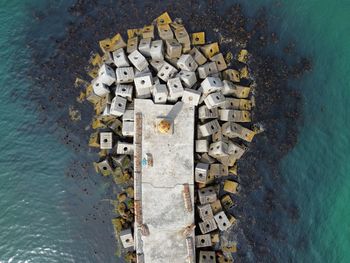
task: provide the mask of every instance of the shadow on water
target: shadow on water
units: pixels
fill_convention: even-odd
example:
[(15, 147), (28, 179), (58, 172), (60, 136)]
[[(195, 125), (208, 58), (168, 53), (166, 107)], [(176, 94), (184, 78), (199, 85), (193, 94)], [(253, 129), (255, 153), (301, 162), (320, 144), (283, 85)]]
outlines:
[[(34, 87), (30, 92), (30, 102), (36, 102), (42, 118), (60, 139), (75, 150), (77, 158), (67, 169), (67, 174), (87, 193), (101, 190), (100, 184), (105, 185), (104, 189), (106, 199), (114, 197), (112, 185), (107, 181), (95, 175), (90, 163), (98, 157), (87, 146), (88, 137), (91, 132), (89, 126), (93, 111), (91, 107), (76, 101), (81, 91), (73, 86), (76, 77), (90, 80), (85, 71), (91, 51), (99, 51), (98, 41), (119, 32), (126, 38), (125, 32), (129, 28), (136, 28), (150, 23), (153, 19), (164, 11), (168, 11), (172, 18), (181, 17), (190, 32), (205, 30), (208, 41), (221, 40), (220, 48), (223, 53), (230, 51), (235, 55), (241, 47), (246, 47), (252, 55), (249, 65), (257, 86), (255, 90), (256, 104), (253, 120), (263, 125), (265, 132), (256, 137), (249, 151), (239, 163), (239, 181), (241, 185), (234, 214), (239, 220), (236, 230), (239, 242), (236, 258), (237, 262), (290, 262), (293, 257), (282, 250), (290, 235), (286, 230), (289, 224), (294, 224), (299, 218), (297, 203), (282, 197), (279, 193), (284, 182), (280, 175), (279, 162), (297, 143), (298, 127), (302, 122), (302, 99), (298, 89), (289, 85), (288, 80), (299, 79), (307, 71), (311, 70), (311, 62), (296, 53), (294, 44), (281, 47), (278, 34), (269, 30), (268, 22), (268, 14), (265, 9), (260, 9), (254, 16), (245, 16), (246, 5), (237, 2), (211, 1), (204, 3), (200, 1), (179, 1), (168, 3), (164, 1), (98, 1), (88, 0), (75, 2), (65, 10), (56, 10), (41, 12), (33, 11), (33, 19), (37, 20), (36, 25), (27, 29), (28, 47), (31, 53), (32, 61), (27, 73)], [(67, 17), (64, 32), (51, 32), (43, 39), (33, 40), (33, 36), (44, 34), (47, 23), (62, 16)], [(73, 122), (69, 119), (68, 113), (69, 105), (81, 111), (81, 121)], [(284, 51), (283, 56), (274, 53), (275, 46)], [(307, 246), (307, 240), (302, 240), (303, 246)], [(284, 55), (289, 57), (287, 64)], [(107, 222), (105, 228), (111, 229)], [(294, 244), (297, 250), (300, 244)], [(46, 46), (54, 48), (46, 50)], [(89, 203), (88, 199), (81, 202)], [(94, 227), (93, 222), (89, 227)]]

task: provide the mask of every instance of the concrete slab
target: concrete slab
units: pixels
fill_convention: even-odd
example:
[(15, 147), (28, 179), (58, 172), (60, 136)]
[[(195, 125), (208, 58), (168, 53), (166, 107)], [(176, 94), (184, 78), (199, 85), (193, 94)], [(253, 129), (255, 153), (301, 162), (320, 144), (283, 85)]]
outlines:
[[(135, 99), (135, 116), (138, 112), (142, 112), (141, 159), (145, 161), (151, 154), (153, 166), (147, 164), (147, 162), (142, 162), (141, 175), (138, 180), (140, 180), (141, 189), (142, 221), (149, 228), (149, 236), (142, 236), (141, 231), (135, 231), (136, 247), (137, 253), (143, 253), (144, 263), (150, 263), (187, 262), (188, 252), (186, 245), (186, 239), (183, 232), (186, 227), (194, 223), (194, 113), (194, 107), (186, 104), (171, 105), (166, 105), (154, 104), (151, 100)], [(159, 124), (159, 117), (173, 119), (173, 132), (169, 134), (162, 134), (157, 131), (157, 118)], [(189, 184), (192, 206), (192, 211), (186, 210), (183, 195), (183, 184)]]

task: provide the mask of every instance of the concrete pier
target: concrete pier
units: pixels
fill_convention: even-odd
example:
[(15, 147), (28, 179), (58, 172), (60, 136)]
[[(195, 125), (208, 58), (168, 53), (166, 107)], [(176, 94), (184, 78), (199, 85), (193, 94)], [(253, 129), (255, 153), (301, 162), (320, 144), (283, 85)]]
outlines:
[[(166, 105), (154, 104), (152, 100), (140, 99), (135, 99), (134, 109), (135, 117), (135, 168), (140, 171), (135, 171), (135, 204), (138, 203), (135, 224), (135, 246), (138, 257), (138, 262), (152, 263), (187, 262), (195, 262), (194, 248), (189, 247), (190, 239), (194, 240), (194, 231), (190, 227), (194, 222), (194, 107), (187, 104), (179, 103), (175, 105)], [(163, 128), (164, 121), (171, 126)], [(184, 190), (190, 191), (184, 195)]]

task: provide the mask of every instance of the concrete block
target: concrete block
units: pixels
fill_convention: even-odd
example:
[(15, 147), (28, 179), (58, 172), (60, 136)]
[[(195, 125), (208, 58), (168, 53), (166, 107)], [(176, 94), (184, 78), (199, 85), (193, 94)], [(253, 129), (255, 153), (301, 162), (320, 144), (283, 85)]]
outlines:
[(144, 56), (137, 50), (134, 51), (128, 55), (128, 58), (130, 62), (134, 65), (134, 67), (140, 71), (142, 71), (149, 66), (148, 62)]
[(138, 44), (138, 37), (132, 37), (134, 38), (129, 38), (127, 42), (127, 53), (129, 54), (136, 50), (137, 50)]
[(133, 97), (133, 87), (134, 86), (130, 85), (117, 84), (115, 92), (115, 95), (118, 96), (125, 98), (129, 101), (132, 101)]
[(181, 56), (177, 62), (178, 69), (179, 68), (183, 70), (188, 71), (195, 72), (198, 66), (197, 64), (191, 55), (187, 54), (186, 54), (181, 55)]
[(221, 91), (224, 86), (222, 81), (221, 80), (221, 79), (214, 77), (207, 77), (201, 82), (201, 86), (203, 90), (203, 93), (210, 93), (218, 91)]
[(204, 79), (209, 76), (213, 76), (214, 74), (218, 73), (218, 70), (215, 62), (208, 62), (198, 67), (198, 74), (200, 79)]
[(229, 197), (231, 196), (227, 194), (225, 195), (221, 198), (221, 202), (225, 210), (227, 210), (231, 209), (234, 205), (234, 203), (231, 197)]
[(187, 104), (194, 105), (192, 106), (196, 106), (198, 105), (201, 94), (201, 92), (197, 90), (189, 89), (185, 89), (182, 96), (182, 101)]
[(124, 51), (125, 50), (121, 48), (119, 49), (118, 49), (111, 54), (113, 54), (113, 58), (114, 64), (118, 67), (129, 67), (130, 65), (126, 55)]
[(232, 225), (231, 223), (224, 212), (225, 211), (222, 211), (220, 212), (214, 216), (216, 222), (218, 227), (221, 231), (225, 231), (226, 230)]
[(95, 94), (100, 97), (102, 97), (110, 93), (110, 90), (106, 84), (102, 83), (99, 79), (100, 78), (95, 78), (97, 79), (92, 80), (92, 86), (94, 94)]
[(230, 193), (235, 194), (237, 193), (238, 185), (239, 184), (235, 182), (230, 180), (226, 180), (224, 183), (224, 185), (223, 190)]
[(112, 137), (112, 132), (101, 132), (100, 135), (100, 149), (112, 149), (113, 145), (112, 146), (113, 142)]
[(157, 84), (153, 86), (153, 92), (152, 92), (154, 103), (161, 104), (162, 104), (166, 103), (168, 95), (168, 91), (166, 85), (164, 84)]
[(167, 85), (169, 92), (169, 97), (172, 99), (177, 99), (183, 96), (184, 91), (180, 78), (172, 78), (167, 80)]
[(255, 132), (240, 125), (236, 123), (232, 122), (227, 122), (222, 125), (222, 134), (230, 138), (235, 138), (237, 137), (244, 140), (248, 142), (251, 142), (254, 137), (256, 133)]
[(182, 52), (182, 45), (175, 39), (170, 39), (165, 41), (166, 43), (166, 52), (168, 57), (171, 58), (179, 58), (181, 56)]
[(213, 251), (200, 251), (199, 254), (199, 263), (216, 263), (216, 259), (215, 252)]
[(151, 74), (146, 74), (134, 78), (135, 87), (136, 91), (136, 97), (139, 98), (149, 98), (151, 95), (151, 89), (153, 85), (152, 76)]
[(134, 112), (133, 108), (132, 110), (130, 109), (126, 109), (126, 110), (123, 115), (122, 120), (123, 122), (128, 121), (134, 121)]
[(205, 32), (194, 32), (196, 33), (192, 33), (192, 35), (191, 39), (192, 45), (201, 45), (205, 44)]
[(134, 122), (132, 121), (123, 121), (122, 131), (122, 135), (128, 137), (133, 137), (134, 135)]
[(216, 93), (212, 93), (207, 96), (204, 101), (206, 105), (208, 108), (209, 109), (220, 107), (224, 105), (225, 103), (225, 99), (224, 95), (220, 92), (214, 92)]
[(163, 49), (163, 41), (161, 40), (155, 40), (157, 41), (152, 41), (150, 50), (150, 54), (152, 58), (152, 60), (164, 60)]
[(109, 162), (108, 159), (106, 159), (96, 164), (98, 169), (101, 173), (102, 175), (106, 176), (110, 175), (113, 171), (112, 167)]
[(229, 141), (228, 144), (228, 154), (233, 155), (233, 159), (234, 157), (236, 160), (240, 159), (245, 152), (246, 151), (245, 147), (239, 145), (231, 141)]
[(115, 81), (119, 84), (124, 83), (132, 83), (134, 79), (134, 71), (133, 67), (126, 67), (122, 68), (117, 68), (116, 71), (116, 77), (117, 81)]
[(210, 109), (205, 105), (201, 106), (200, 106), (198, 111), (199, 119), (203, 120), (204, 119), (211, 119), (218, 118), (218, 108), (214, 108)]
[(214, 217), (213, 212), (210, 204), (206, 204), (204, 205), (200, 205), (197, 207), (198, 211), (198, 213), (200, 217), (203, 221), (205, 221)]
[(165, 82), (167, 82), (169, 78), (172, 78), (177, 72), (176, 68), (169, 64), (170, 63), (164, 62), (163, 66), (162, 66), (157, 75), (157, 77), (164, 81)]
[(212, 243), (210, 234), (206, 234), (204, 235), (197, 235), (196, 238), (196, 246), (197, 248), (208, 247), (212, 246)]
[(150, 67), (146, 67), (144, 70), (140, 71), (136, 69), (135, 70), (135, 78), (138, 77), (145, 76), (149, 75), (148, 76), (152, 77), (152, 74), (149, 68)]
[(232, 94), (234, 97), (244, 99), (248, 98), (250, 93), (251, 88), (246, 86), (237, 85), (233, 86), (235, 87)]
[(153, 68), (158, 72), (161, 68), (163, 66), (164, 62), (163, 60), (151, 60), (150, 63)]
[(106, 64), (103, 64), (98, 71), (98, 76), (99, 82), (100, 82), (109, 86), (110, 86), (115, 82), (116, 78), (115, 72), (114, 71), (111, 67)]
[(250, 112), (246, 111), (235, 110), (225, 109), (220, 109), (219, 112), (220, 120), (224, 121), (243, 122), (251, 122), (251, 117)]
[(115, 119), (114, 122), (111, 123), (108, 127), (115, 133), (121, 136), (122, 128), (122, 123), (119, 119)]
[(216, 200), (216, 201), (210, 204), (212, 209), (213, 214), (216, 214), (222, 211), (222, 206), (220, 200)]
[(126, 248), (133, 247), (134, 245), (134, 241), (133, 236), (131, 230), (132, 229), (125, 229), (120, 232), (120, 237), (123, 247)]
[(221, 128), (220, 130), (216, 132), (213, 134), (212, 135), (212, 141), (214, 142), (223, 141), (227, 143), (229, 142), (229, 139), (225, 136), (222, 134)]
[(217, 200), (217, 196), (214, 187), (210, 186), (210, 187), (203, 188), (199, 190), (198, 189), (198, 194), (199, 200), (201, 204), (205, 204), (213, 202)]
[(226, 80), (221, 81), (223, 82), (223, 86), (222, 93), (225, 95), (233, 95), (234, 93), (235, 86), (234, 85), (231, 81), (227, 80)]
[(153, 40), (150, 38), (144, 38), (140, 40), (139, 47), (138, 49), (141, 54), (147, 57), (150, 57), (151, 41)]
[(211, 144), (210, 143), (209, 150), (208, 154), (213, 157), (215, 158), (218, 157), (223, 157), (228, 155), (228, 144), (222, 141), (217, 141), (219, 142), (215, 142)]
[(251, 100), (245, 99), (230, 98), (226, 98), (225, 101), (224, 109), (230, 109), (243, 110), (250, 111), (252, 108), (253, 104)]
[(219, 178), (223, 176), (228, 176), (228, 166), (218, 163), (213, 163), (215, 164), (210, 164), (210, 166), (209, 173), (215, 177), (215, 178)]
[(190, 88), (192, 88), (195, 83), (196, 85), (197, 80), (196, 73), (194, 72), (189, 71), (181, 70), (178, 75), (180, 78), (185, 87)]
[(117, 146), (117, 154), (133, 155), (134, 151), (134, 148), (133, 143), (130, 143), (118, 141)]
[(213, 120), (199, 126), (200, 131), (203, 136), (207, 136), (211, 135), (216, 132), (220, 129), (220, 125), (217, 120)]
[(209, 147), (209, 143), (208, 140), (202, 139), (200, 140), (196, 140), (195, 143), (195, 148), (197, 153), (201, 153), (208, 152)]
[(101, 59), (102, 61), (102, 63), (109, 65), (107, 66), (112, 66), (114, 64), (112, 52), (108, 52), (104, 53)]
[(114, 164), (116, 165), (114, 166), (118, 166), (122, 168), (122, 169), (126, 169), (129, 166), (130, 162), (130, 158), (126, 155), (120, 155), (114, 156), (115, 155), (111, 156), (112, 159)]
[(198, 65), (202, 65), (206, 63), (207, 61), (206, 57), (196, 48), (194, 46), (194, 49), (193, 47), (189, 53), (194, 59)]
[(216, 222), (214, 218), (213, 218), (206, 220), (202, 222), (201, 222), (198, 224), (202, 234), (206, 234), (213, 231), (217, 229), (217, 227)]
[(187, 47), (190, 46), (190, 39), (189, 35), (186, 30), (183, 26), (179, 26), (179, 27), (175, 29), (175, 36), (179, 43), (182, 44), (183, 47)]
[(216, 159), (215, 159), (208, 155), (208, 153), (204, 153), (200, 156), (202, 157), (198, 160), (201, 162), (211, 164), (216, 162)]
[(160, 38), (164, 40), (173, 39), (174, 37), (173, 31), (171, 30), (170, 25), (166, 24), (162, 25), (158, 25), (158, 33)]
[(199, 163), (196, 165), (195, 172), (195, 181), (199, 183), (204, 183), (206, 182), (209, 169), (209, 165), (205, 163)]
[(115, 96), (112, 101), (110, 110), (110, 114), (111, 114), (118, 117), (118, 116), (122, 116), (124, 114), (126, 106), (126, 99), (118, 96)]
[(149, 39), (147, 38), (153, 39), (154, 37), (154, 26), (152, 25), (147, 25), (149, 26), (145, 26), (142, 31), (142, 35), (143, 39)]
[(238, 70), (230, 69), (225, 69), (227, 70), (223, 71), (223, 77), (226, 81), (227, 80), (234, 82), (240, 82), (240, 74)]
[(217, 67), (218, 71), (222, 71), (226, 69), (227, 69), (227, 65), (225, 60), (222, 54), (223, 53), (219, 53), (215, 55), (210, 58), (211, 61), (215, 62)]
[[(86, 87), (86, 99), (93, 104), (97, 103), (100, 99), (101, 97), (97, 95), (94, 91), (93, 86), (92, 84), (91, 84)], [(103, 93), (107, 94), (109, 92), (109, 88), (107, 91), (103, 92)]]
[(200, 49), (207, 58), (210, 58), (215, 55), (219, 53), (219, 47), (217, 42), (212, 43), (208, 44), (207, 44), (200, 47)]

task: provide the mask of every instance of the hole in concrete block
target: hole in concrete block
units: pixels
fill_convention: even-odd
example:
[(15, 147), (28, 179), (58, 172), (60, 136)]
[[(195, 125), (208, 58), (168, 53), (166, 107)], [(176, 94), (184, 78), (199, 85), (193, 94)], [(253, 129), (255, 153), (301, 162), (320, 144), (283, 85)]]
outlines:
[(129, 149), (126, 147), (124, 147), (123, 150), (126, 151)]

